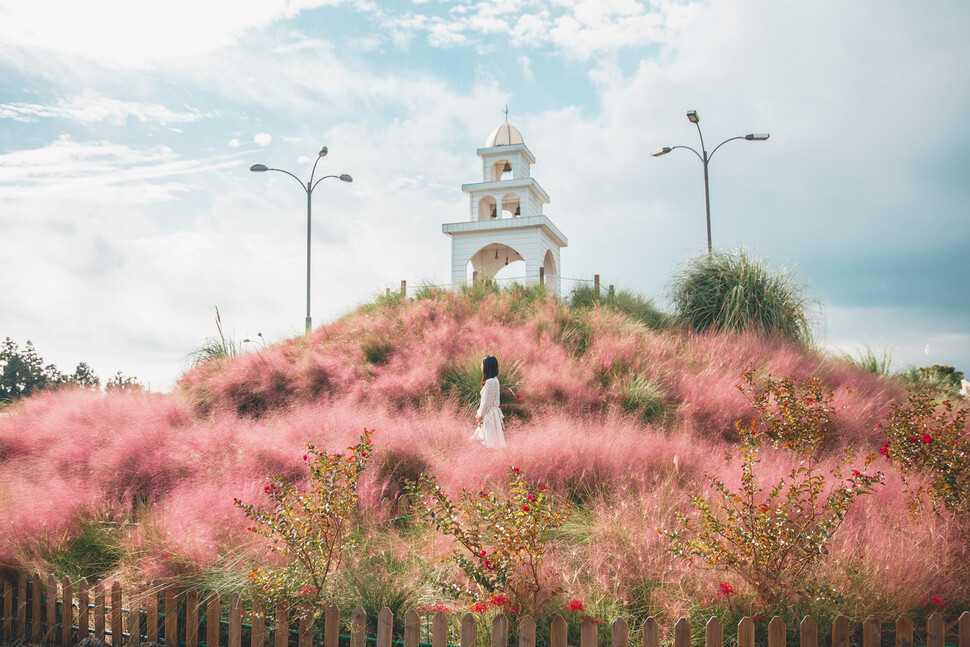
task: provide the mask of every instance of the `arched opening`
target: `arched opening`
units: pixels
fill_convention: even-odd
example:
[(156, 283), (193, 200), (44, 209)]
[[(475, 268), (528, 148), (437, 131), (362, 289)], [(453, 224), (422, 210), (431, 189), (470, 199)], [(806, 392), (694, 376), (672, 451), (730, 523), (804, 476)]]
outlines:
[(495, 162), (491, 168), (491, 180), (494, 181), (513, 179), (513, 168), (509, 160), (502, 159)]
[(555, 259), (551, 250), (547, 250), (544, 256), (543, 263), (543, 268), (544, 282), (547, 289), (554, 294), (559, 295), (559, 283), (560, 279), (556, 265)]
[(474, 254), (466, 265), (466, 281), (470, 281), (474, 276), (478, 279), (494, 278), (498, 279), (513, 278), (519, 276), (514, 272), (519, 272), (524, 279), (525, 273), (525, 266), (524, 259), (515, 249), (500, 243), (493, 243), (483, 247)]
[(514, 194), (506, 194), (502, 199), (502, 218), (506, 218), (517, 217), (521, 215), (520, 202), (519, 196)]
[(478, 214), (478, 220), (487, 220), (497, 218), (496, 201), (493, 197), (488, 196), (483, 198), (479, 201)]

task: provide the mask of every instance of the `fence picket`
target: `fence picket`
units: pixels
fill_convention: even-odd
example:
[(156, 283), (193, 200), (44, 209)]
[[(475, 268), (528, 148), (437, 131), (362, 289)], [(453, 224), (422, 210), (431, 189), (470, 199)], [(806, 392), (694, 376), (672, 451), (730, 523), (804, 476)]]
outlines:
[(531, 615), (525, 615), (520, 621), (518, 635), (518, 647), (536, 647), (536, 624)]
[(312, 647), (314, 613), (308, 606), (304, 606), (300, 614), (300, 618), (298, 634), (298, 647)]
[[(339, 609), (335, 604), (331, 604), (327, 609), (325, 614), (324, 635), (324, 647), (339, 647), (340, 623), (340, 614)], [(420, 630), (420, 619), (418, 621)]]
[(42, 606), (41, 579), (39, 573), (34, 573), (32, 580), (32, 592), (31, 635), (32, 639), (35, 643), (39, 641), (41, 637), (42, 613)]
[(152, 591), (143, 598), (143, 606), (145, 610), (146, 618), (146, 638), (148, 642), (158, 642), (158, 599), (156, 591)]
[(621, 617), (617, 617), (611, 625), (611, 643), (612, 647), (629, 647), (629, 630), (627, 622)]
[(57, 593), (58, 591), (56, 578), (51, 574), (47, 577), (46, 598), (46, 615), (45, 622), (44, 643), (54, 644), (57, 633)]
[(492, 626), (491, 647), (508, 647), (508, 619), (503, 613), (499, 613), (492, 621)]
[(242, 621), (241, 617), (242, 609), (241, 598), (238, 593), (233, 593), (230, 597), (229, 610), (228, 647), (241, 647), (242, 639), (241, 631), (242, 629)]
[(832, 639), (832, 647), (849, 647), (849, 630), (848, 621), (846, 616), (839, 614), (833, 622)]
[(142, 643), (141, 636), (141, 602), (137, 602), (133, 600), (129, 602), (128, 623), (129, 640), (127, 644), (133, 647)]
[(199, 597), (199, 593), (197, 589), (191, 589), (186, 592), (186, 618), (185, 629), (186, 647), (198, 647), (199, 623), (199, 612), (200, 608)]
[(738, 647), (754, 647), (755, 643), (755, 627), (753, 619), (750, 617), (744, 617), (738, 624)]
[[(212, 591), (207, 598), (206, 603), (206, 647), (218, 647), (220, 635), (221, 605), (220, 594), (216, 591)], [(178, 643), (176, 641), (173, 646), (177, 647)]]
[(689, 621), (684, 617), (680, 617), (674, 626), (674, 647), (691, 647), (691, 631)]
[(786, 647), (786, 625), (780, 617), (774, 616), (769, 623), (768, 630), (768, 647)]
[(928, 619), (927, 624), (927, 638), (926, 643), (927, 647), (944, 647), (944, 624), (942, 615), (938, 612), (934, 612)]
[[(419, 647), (420, 637), (420, 617), (413, 609), (406, 614), (405, 621), (404, 647)], [(329, 644), (324, 647), (332, 647)]]
[(27, 634), (27, 578), (25, 573), (20, 573), (18, 580), (17, 613), (17, 634), (22, 640), (26, 638)]
[(391, 647), (392, 634), (393, 628), (393, 614), (388, 607), (384, 607), (378, 614), (377, 632), (376, 639), (376, 647)]
[(881, 641), (881, 626), (873, 617), (867, 617), (863, 624), (863, 647), (880, 647)]
[[(477, 635), (477, 625), (475, 617), (469, 612), (465, 614), (461, 621), (460, 647), (476, 647)], [(378, 642), (378, 647), (382, 646)]]
[(90, 621), (90, 602), (89, 591), (90, 587), (86, 578), (82, 578), (79, 583), (78, 588), (78, 642), (83, 641), (89, 637)]
[(112, 584), (111, 591), (111, 629), (112, 633), (111, 642), (112, 647), (121, 647), (123, 644), (123, 632), (122, 619), (123, 615), (122, 602), (122, 596), (120, 584), (116, 581)]
[(288, 605), (284, 602), (279, 602), (276, 608), (274, 634), (274, 643), (275, 647), (287, 647), (289, 639), (289, 610)]
[(179, 643), (178, 632), (178, 606), (176, 600), (175, 590), (173, 586), (169, 586), (165, 588), (163, 595), (164, 601), (164, 639), (167, 647), (178, 647)]
[(432, 623), (432, 647), (448, 647), (448, 622), (447, 618), (443, 612), (439, 610), (434, 615)]
[(351, 615), (351, 634), (350, 647), (366, 647), (366, 612), (359, 604), (353, 611)]
[(95, 638), (100, 641), (104, 642), (106, 637), (105, 630), (105, 597), (104, 584), (103, 580), (98, 579), (95, 584), (94, 591), (95, 589), (94, 616), (94, 624)]
[(723, 647), (723, 627), (721, 621), (716, 617), (712, 616), (705, 625), (705, 647)]
[(61, 638), (61, 643), (62, 647), (70, 647), (75, 643), (73, 639), (74, 609), (74, 605), (73, 587), (69, 577), (64, 576), (62, 580), (61, 588), (62, 592), (62, 602), (61, 621), (62, 625)]
[(567, 647), (567, 626), (566, 622), (562, 617), (557, 615), (552, 621), (551, 628), (550, 647)]
[(816, 621), (807, 615), (802, 620), (799, 626), (800, 639), (799, 642), (800, 647), (818, 647), (818, 630)]
[(958, 647), (970, 647), (970, 612), (965, 611), (960, 616), (958, 622)]
[(913, 647), (913, 632), (914, 628), (912, 620), (906, 615), (902, 615), (897, 618), (895, 625), (896, 629), (896, 647)]
[(252, 605), (251, 622), (251, 647), (264, 647), (265, 637), (265, 604), (260, 600), (254, 600)]
[(660, 630), (659, 625), (653, 616), (649, 616), (642, 624), (641, 630), (642, 638), (642, 647), (659, 647), (660, 643)]
[(5, 642), (9, 642), (13, 639), (12, 630), (12, 624), (14, 588), (11, 581), (5, 579), (0, 582), (3, 588), (3, 610), (2, 633), (2, 638)]
[(587, 615), (583, 620), (580, 629), (580, 647), (598, 647), (598, 629), (597, 624), (591, 616)]

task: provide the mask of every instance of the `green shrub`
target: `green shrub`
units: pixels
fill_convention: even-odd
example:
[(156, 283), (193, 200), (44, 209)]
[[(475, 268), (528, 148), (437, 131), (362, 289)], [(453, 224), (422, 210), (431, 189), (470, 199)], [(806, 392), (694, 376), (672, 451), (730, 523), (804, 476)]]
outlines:
[(672, 322), (672, 316), (658, 308), (652, 301), (628, 290), (622, 290), (614, 294), (611, 299), (604, 291), (598, 297), (592, 286), (585, 285), (577, 288), (573, 291), (570, 300), (570, 305), (575, 308), (591, 308), (598, 304), (602, 306), (609, 307), (639, 321), (652, 330), (662, 330), (668, 328)]
[(939, 365), (934, 365), (912, 368), (902, 373), (902, 377), (915, 389), (928, 391), (948, 396), (959, 392), (961, 387), (961, 381), (964, 377), (964, 373), (951, 366)]
[(721, 251), (691, 259), (674, 275), (669, 292), (679, 321), (697, 331), (752, 331), (768, 335), (779, 335), (799, 343), (808, 344), (811, 340), (809, 312), (814, 303), (805, 295), (806, 286), (802, 284), (792, 268), (785, 268), (773, 273), (764, 259), (752, 258), (744, 249), (733, 252)]
[(858, 355), (854, 356), (850, 354), (843, 354), (842, 358), (846, 361), (870, 373), (877, 375), (889, 376), (891, 373), (892, 355), (888, 349), (883, 351), (881, 355), (877, 355), (867, 344), (865, 351), (859, 351)]
[(661, 387), (641, 375), (635, 375), (624, 381), (621, 385), (621, 400), (624, 410), (633, 413), (638, 413), (647, 422), (654, 420), (664, 412), (664, 400), (666, 395)]
[[(455, 395), (461, 407), (476, 409), (480, 403), (482, 373), (481, 362), (485, 352), (471, 354), (445, 367), (440, 376), (442, 393)], [(500, 406), (505, 416), (522, 415), (517, 395), (519, 391), (521, 382), (519, 362), (515, 361), (504, 365), (500, 362), (499, 366), (500, 396)]]
[(69, 577), (73, 582), (85, 577), (91, 580), (105, 578), (118, 564), (124, 555), (124, 551), (120, 544), (124, 531), (117, 525), (96, 520), (92, 520), (84, 523), (76, 534), (63, 549), (52, 551), (45, 556), (45, 560), (51, 565), (53, 574), (58, 577)]

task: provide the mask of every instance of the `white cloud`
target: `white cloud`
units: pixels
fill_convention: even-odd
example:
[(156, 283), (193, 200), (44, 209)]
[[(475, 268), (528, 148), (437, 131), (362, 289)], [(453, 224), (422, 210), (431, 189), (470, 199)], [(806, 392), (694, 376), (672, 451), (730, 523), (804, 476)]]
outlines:
[(0, 43), (14, 51), (51, 52), (58, 56), (91, 60), (110, 69), (140, 69), (171, 61), (187, 60), (232, 44), (251, 29), (265, 26), (284, 18), (290, 18), (309, 8), (338, 4), (344, 0), (209, 0), (203, 3), (192, 0), (172, 0), (162, 3), (133, 3), (126, 0), (92, 0), (84, 3), (72, 2), (40, 3), (9, 0), (0, 5)]
[(165, 125), (175, 123), (186, 123), (198, 121), (205, 116), (197, 110), (192, 109), (182, 112), (175, 112), (161, 105), (124, 101), (109, 98), (89, 92), (83, 94), (61, 99), (52, 105), (29, 103), (0, 103), (0, 119), (6, 118), (22, 122), (34, 122), (40, 119), (64, 119), (85, 124), (104, 122), (123, 124), (130, 118), (143, 122), (153, 121)]
[(261, 132), (255, 135), (253, 139), (254, 143), (262, 147), (268, 147), (272, 142), (272, 137), (269, 133)]
[(232, 138), (228, 143), (231, 149), (232, 148), (239, 148), (241, 144), (240, 140), (237, 138)]

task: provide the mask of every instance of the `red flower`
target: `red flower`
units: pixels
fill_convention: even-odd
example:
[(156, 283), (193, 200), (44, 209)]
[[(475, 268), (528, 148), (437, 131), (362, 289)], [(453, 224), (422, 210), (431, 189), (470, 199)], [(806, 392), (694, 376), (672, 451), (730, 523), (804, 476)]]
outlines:
[(809, 397), (808, 399), (807, 397), (807, 403), (811, 404), (812, 402), (813, 404), (813, 398)]
[(857, 470), (853, 470), (853, 472), (852, 472), (854, 476), (861, 476), (861, 472)]
[(531, 502), (535, 502), (536, 500), (536, 496), (532, 494), (531, 494), (527, 496), (527, 501)]
[(574, 611), (582, 611), (585, 609), (584, 605), (581, 601), (577, 599), (573, 599), (567, 606), (567, 610)]
[(520, 472), (520, 469), (517, 467), (513, 467), (513, 472), (517, 474), (518, 473)]
[(944, 607), (945, 603), (939, 596), (935, 595), (927, 602), (939, 607)]
[(480, 558), (484, 558), (486, 554), (486, 552), (484, 549), (480, 552), (479, 556)]
[(303, 460), (306, 461), (308, 460), (308, 455), (306, 454), (303, 455)]
[(507, 597), (503, 594), (498, 594), (493, 597), (488, 603), (492, 606), (503, 606), (507, 605), (509, 601)]
[(594, 623), (596, 624), (600, 624), (604, 621), (601, 619), (597, 618), (593, 618)]
[(882, 447), (879, 452), (880, 455), (884, 455), (888, 454), (888, 450), (890, 445), (890, 441), (885, 441)]
[(909, 440), (911, 442), (919, 442), (920, 438), (916, 436), (912, 436), (914, 437), (910, 437)]
[(272, 489), (270, 485), (266, 485), (265, 487), (264, 485), (264, 492), (270, 492), (271, 490)]
[(759, 506), (759, 507), (761, 511), (765, 512), (769, 511), (769, 506), (765, 504), (763, 504)]
[(928, 434), (924, 434), (922, 437), (922, 443), (927, 444), (931, 443), (934, 441), (933, 437)]
[(527, 505), (523, 505), (522, 508), (522, 509), (524, 512), (528, 512), (530, 509), (531, 508)]
[(470, 612), (481, 614), (488, 610), (489, 606), (486, 602), (477, 602), (472, 604), (470, 608)]
[(725, 582), (721, 582), (719, 585), (720, 591), (719, 596), (724, 597), (728, 597), (735, 593), (735, 589), (729, 583)]

